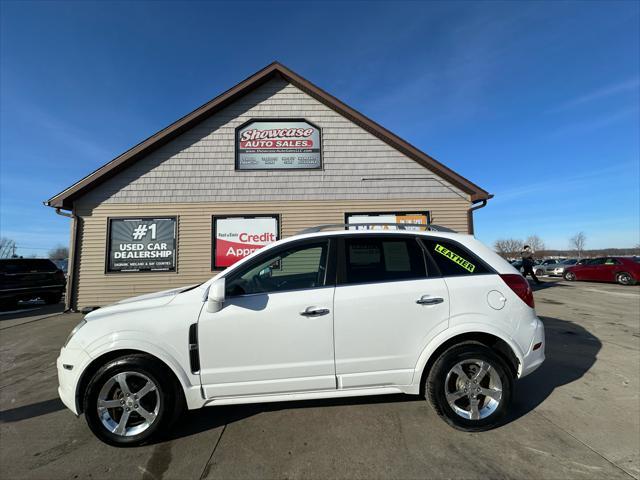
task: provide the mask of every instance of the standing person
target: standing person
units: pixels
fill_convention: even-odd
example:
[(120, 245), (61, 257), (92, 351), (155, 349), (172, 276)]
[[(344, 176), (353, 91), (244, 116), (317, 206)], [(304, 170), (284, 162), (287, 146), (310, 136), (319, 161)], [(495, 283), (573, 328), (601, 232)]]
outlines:
[(533, 258), (535, 253), (529, 245), (525, 245), (523, 251), (521, 252), (523, 272), (525, 279), (527, 275), (530, 274), (536, 284), (541, 284), (540, 280), (536, 276), (533, 270), (534, 262)]

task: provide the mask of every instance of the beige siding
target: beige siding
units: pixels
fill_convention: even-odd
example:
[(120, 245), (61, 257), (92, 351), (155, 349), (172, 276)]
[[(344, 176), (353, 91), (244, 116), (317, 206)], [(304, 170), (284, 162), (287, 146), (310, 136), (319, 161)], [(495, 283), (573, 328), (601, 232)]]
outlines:
[[(78, 259), (75, 288), (78, 308), (103, 305), (131, 296), (201, 282), (211, 277), (211, 215), (275, 213), (281, 215), (281, 228), (283, 237), (290, 236), (303, 229), (315, 225), (329, 223), (344, 223), (344, 212), (401, 211), (430, 210), (435, 223), (463, 232), (467, 232), (467, 213), (470, 203), (460, 198), (448, 199), (425, 199), (412, 200), (368, 201), (293, 201), (248, 203), (244, 202), (124, 204), (106, 203), (94, 209), (76, 209), (76, 214), (81, 217), (81, 230), (78, 237)], [(178, 232), (177, 273), (123, 273), (105, 274), (105, 257), (108, 217), (145, 216), (150, 215), (178, 215)]]
[[(469, 199), (468, 195), (352, 122), (284, 80), (271, 80), (231, 105), (223, 109), (91, 191), (75, 202), (78, 206), (85, 207), (108, 203), (152, 203), (313, 200), (355, 200), (428, 199), (432, 198), (455, 199)], [(322, 129), (323, 166), (321, 170), (289, 171), (235, 171), (234, 138), (235, 128), (252, 118), (306, 118)]]

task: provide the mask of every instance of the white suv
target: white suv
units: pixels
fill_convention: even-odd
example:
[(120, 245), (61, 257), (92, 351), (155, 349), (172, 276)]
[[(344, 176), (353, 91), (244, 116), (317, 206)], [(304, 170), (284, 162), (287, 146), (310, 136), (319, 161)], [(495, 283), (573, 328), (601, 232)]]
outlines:
[(527, 281), (508, 263), (471, 236), (442, 232), (341, 230), (301, 234), (274, 243), (255, 252), (202, 285), (136, 297), (89, 313), (69, 336), (57, 361), (60, 399), (76, 414), (84, 413), (90, 429), (105, 443), (135, 446), (168, 429), (185, 406), (189, 409), (219, 405), (401, 393), (426, 396), (435, 410), (450, 426), (470, 432), (492, 428), (503, 418), (511, 398), (514, 380), (533, 372), (544, 360), (544, 329), (534, 310), (533, 295)]

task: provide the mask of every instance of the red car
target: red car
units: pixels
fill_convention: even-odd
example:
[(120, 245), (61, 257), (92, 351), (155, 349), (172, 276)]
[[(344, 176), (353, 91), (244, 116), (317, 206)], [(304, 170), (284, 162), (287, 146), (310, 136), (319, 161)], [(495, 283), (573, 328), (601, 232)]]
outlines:
[(633, 285), (640, 280), (640, 259), (637, 257), (601, 257), (599, 258), (591, 259), (565, 269), (564, 279), (570, 281), (580, 280), (589, 281), (614, 282), (624, 285)]

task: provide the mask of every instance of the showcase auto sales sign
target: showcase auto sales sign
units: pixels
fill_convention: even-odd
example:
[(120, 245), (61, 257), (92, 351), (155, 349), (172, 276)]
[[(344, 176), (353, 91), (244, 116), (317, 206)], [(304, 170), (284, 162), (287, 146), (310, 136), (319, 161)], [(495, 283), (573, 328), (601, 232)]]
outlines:
[(238, 218), (214, 218), (215, 243), (214, 250), (214, 268), (224, 268), (232, 265), (239, 260), (270, 243), (278, 240), (278, 217), (268, 217)]
[(236, 131), (236, 155), (237, 169), (308, 169), (321, 167), (321, 144), (319, 128), (306, 121), (283, 120), (263, 121), (256, 120), (239, 127)]

